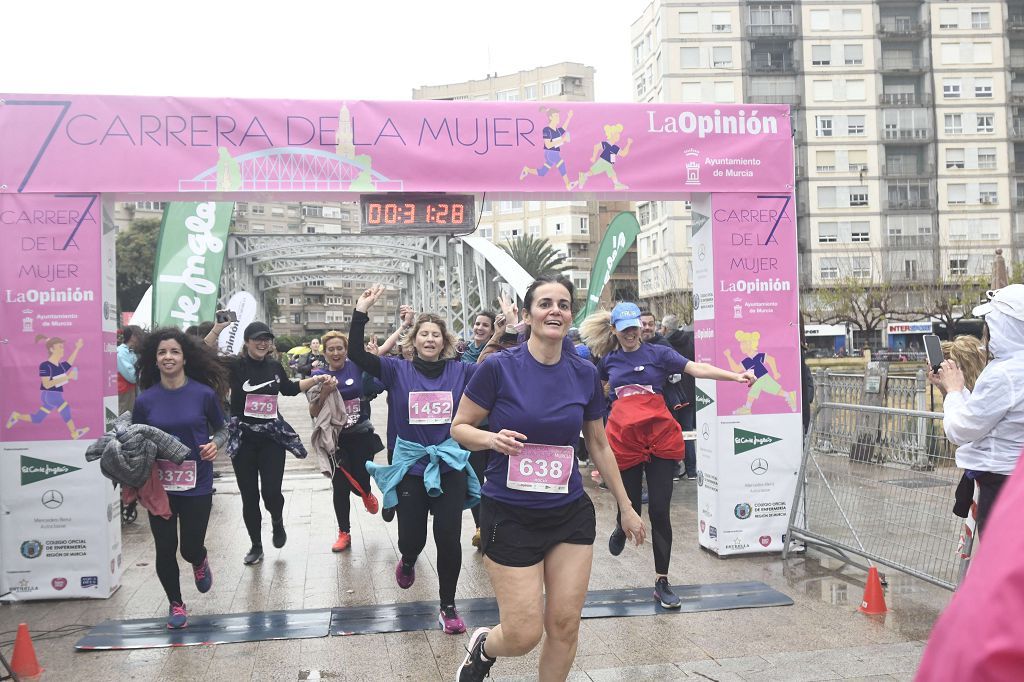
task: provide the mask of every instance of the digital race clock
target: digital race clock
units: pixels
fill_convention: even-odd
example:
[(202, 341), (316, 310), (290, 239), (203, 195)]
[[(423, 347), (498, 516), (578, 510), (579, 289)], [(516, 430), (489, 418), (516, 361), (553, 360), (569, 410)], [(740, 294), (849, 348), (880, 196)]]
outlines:
[(380, 234), (446, 234), (465, 235), (473, 232), (476, 226), (475, 201), (473, 195), (434, 195), (411, 193), (361, 195), (362, 232)]

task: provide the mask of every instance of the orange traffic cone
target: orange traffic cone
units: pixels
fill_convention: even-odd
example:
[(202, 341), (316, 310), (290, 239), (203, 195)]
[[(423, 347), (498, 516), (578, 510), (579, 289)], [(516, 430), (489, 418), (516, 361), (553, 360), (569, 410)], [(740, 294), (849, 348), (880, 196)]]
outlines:
[(27, 624), (21, 623), (18, 628), (11, 663), (12, 671), (22, 680), (35, 680), (42, 674), (43, 669), (38, 663), (29, 632)]
[(863, 613), (871, 615), (885, 614), (887, 611), (883, 590), (877, 568), (873, 566), (870, 566), (863, 599), (858, 610)]

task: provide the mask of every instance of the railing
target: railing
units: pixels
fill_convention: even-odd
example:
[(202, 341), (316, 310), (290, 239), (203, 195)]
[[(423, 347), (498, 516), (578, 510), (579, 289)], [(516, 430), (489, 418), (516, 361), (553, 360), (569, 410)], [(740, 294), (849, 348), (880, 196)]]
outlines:
[(932, 98), (930, 94), (926, 93), (883, 93), (879, 95), (879, 106), (905, 106), (909, 107), (922, 106), (930, 106), (932, 102)]
[(1009, 30), (1024, 30), (1024, 15), (1016, 14), (1012, 14), (1007, 17), (1006, 28)]
[(799, 64), (795, 61), (784, 61), (775, 63), (760, 63), (752, 62), (750, 65), (750, 72), (759, 74), (768, 73), (774, 74), (783, 73), (796, 73), (799, 69)]
[(888, 199), (884, 201), (883, 208), (890, 210), (928, 210), (933, 208), (934, 203), (932, 199), (927, 197), (914, 198)]
[(883, 139), (888, 140), (913, 141), (926, 141), (932, 137), (932, 130), (929, 128), (899, 128), (897, 129), (883, 129)]
[(1010, 91), (1008, 94), (1008, 101), (1012, 104), (1024, 104), (1024, 92), (1016, 91)]
[(894, 18), (883, 18), (877, 26), (877, 32), (880, 37), (895, 36), (904, 37), (922, 35), (928, 31), (928, 24), (923, 22), (913, 21), (901, 21)]
[(1014, 120), (1010, 128), (1009, 132), (1011, 138), (1018, 139), (1024, 139), (1024, 121)]
[(1024, 68), (1024, 55), (1020, 54), (1011, 54), (1009, 57), (1009, 67), (1018, 69)]
[(930, 164), (924, 165), (914, 165), (898, 163), (887, 163), (884, 167), (884, 175), (896, 177), (918, 177), (924, 175), (932, 175), (934, 172), (934, 166)]
[(763, 104), (786, 104), (795, 106), (799, 106), (802, 102), (802, 96), (794, 94), (792, 95), (772, 94), (767, 95), (750, 95), (746, 98), (750, 103)]
[(934, 235), (887, 235), (885, 238), (886, 245), (893, 248), (930, 248), (934, 247), (936, 243), (936, 239)]
[(796, 24), (748, 24), (747, 31), (748, 36), (753, 38), (766, 37), (795, 37), (798, 32)]
[(882, 55), (880, 67), (882, 71), (920, 71), (927, 69), (928, 61), (919, 57), (904, 57), (886, 56)]

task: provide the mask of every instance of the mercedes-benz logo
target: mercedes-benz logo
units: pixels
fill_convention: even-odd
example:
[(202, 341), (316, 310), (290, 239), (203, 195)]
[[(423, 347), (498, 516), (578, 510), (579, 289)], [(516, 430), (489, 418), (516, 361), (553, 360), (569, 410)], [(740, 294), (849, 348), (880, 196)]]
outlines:
[(757, 458), (751, 463), (750, 468), (752, 472), (756, 475), (764, 475), (768, 470), (768, 463), (765, 459), (761, 458)]
[(42, 494), (41, 501), (44, 507), (51, 509), (55, 509), (61, 506), (63, 502), (63, 495), (59, 491), (51, 489), (46, 491)]

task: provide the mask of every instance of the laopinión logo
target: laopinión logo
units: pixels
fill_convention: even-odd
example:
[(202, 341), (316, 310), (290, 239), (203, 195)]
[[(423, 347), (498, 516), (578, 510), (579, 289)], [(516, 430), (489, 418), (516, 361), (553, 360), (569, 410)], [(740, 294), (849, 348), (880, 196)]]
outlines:
[(777, 437), (737, 428), (734, 428), (734, 454), (739, 454), (777, 442), (783, 440)]

